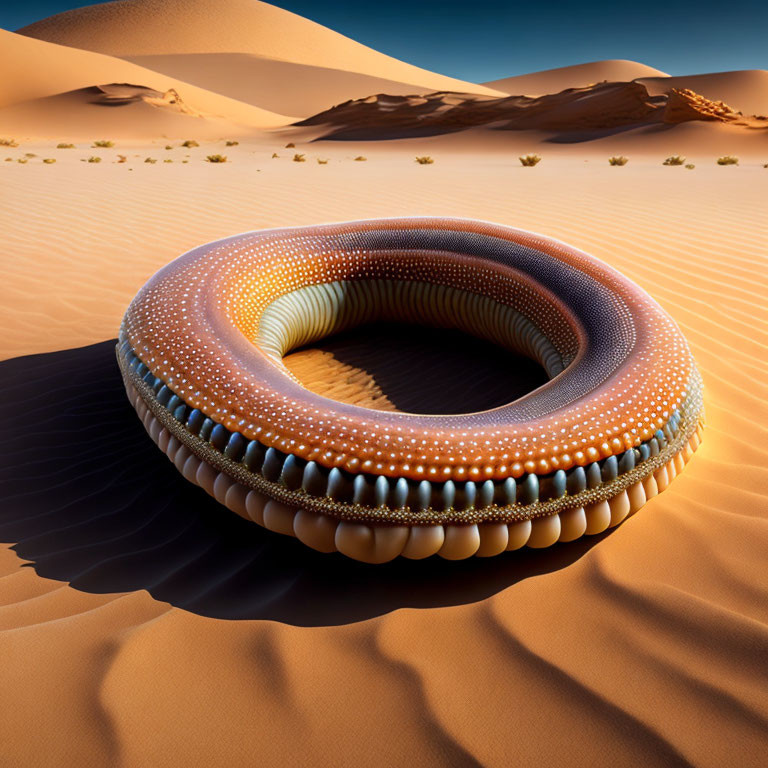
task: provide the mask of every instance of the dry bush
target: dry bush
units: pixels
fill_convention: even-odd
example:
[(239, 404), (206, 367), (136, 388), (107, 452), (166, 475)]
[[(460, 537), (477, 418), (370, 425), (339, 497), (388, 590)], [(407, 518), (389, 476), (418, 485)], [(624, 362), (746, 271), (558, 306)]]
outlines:
[(114, 142), (107, 140), (98, 140), (93, 142), (93, 147), (104, 148), (110, 148), (114, 147)]
[(296, 153), (292, 158), (294, 162), (305, 162), (305, 155), (303, 154)]
[(173, 163), (173, 160), (171, 158), (167, 158), (162, 161), (165, 163)]
[(19, 147), (18, 143), (14, 139), (0, 138), (0, 146), (13, 147)]
[(272, 155), (272, 159), (277, 158), (279, 158), (279, 156), (278, 154), (273, 152)]
[(670, 156), (663, 161), (663, 165), (668, 166), (681, 166), (685, 164), (685, 157), (677, 156)]
[(328, 159), (325, 159), (317, 158), (317, 163), (320, 164), (328, 164)]
[(126, 163), (127, 161), (127, 156), (123, 155), (118, 155), (118, 160), (115, 162), (120, 163)]
[(57, 144), (56, 148), (59, 149), (68, 149), (75, 148), (75, 145), (71, 143), (62, 143), (64, 142)]
[(295, 148), (295, 144), (292, 142), (291, 142), (287, 144), (286, 143), (285, 148)]
[(190, 148), (199, 147), (199, 143), (197, 141), (193, 140), (186, 140), (180, 145), (183, 147)]
[(151, 157), (147, 157), (144, 161), (145, 163), (154, 164), (157, 162), (157, 159)]
[(11, 157), (6, 157), (5, 160), (5, 162), (12, 162), (13, 160), (13, 158)]
[(227, 156), (219, 154), (213, 154), (215, 155), (210, 155), (206, 157), (206, 161), (210, 163), (227, 163)]
[(429, 156), (418, 156), (414, 159), (416, 163), (424, 165), (429, 164), (433, 164), (434, 162), (433, 158)]
[(24, 157), (22, 157), (17, 159), (17, 162), (22, 164), (26, 164), (28, 161), (28, 159)]
[(628, 158), (624, 156), (613, 156), (608, 159), (609, 164), (612, 166), (625, 166), (628, 162)]
[(56, 163), (56, 159), (52, 158), (44, 158), (43, 161), (44, 164), (52, 164)]
[(534, 166), (540, 162), (541, 157), (535, 154), (527, 154), (527, 155), (519, 157), (521, 164), (525, 167), (530, 167)]
[(717, 159), (717, 165), (738, 165), (738, 157), (734, 156), (722, 156)]
[(239, 141), (233, 140), (227, 140), (225, 143), (226, 146), (235, 146), (239, 145)]
[(173, 146), (171, 145), (167, 145), (163, 148), (166, 150), (172, 150), (173, 148)]
[(92, 163), (100, 163), (101, 161), (101, 157), (97, 156), (92, 156), (88, 158), (87, 162)]
[(25, 153), (25, 157), (29, 158), (33, 158), (37, 157), (37, 154), (29, 152), (27, 153)]
[(685, 168), (691, 170), (695, 168), (695, 165), (690, 163), (685, 165)]
[(367, 161), (367, 158), (364, 156), (358, 156), (353, 159), (358, 162)]

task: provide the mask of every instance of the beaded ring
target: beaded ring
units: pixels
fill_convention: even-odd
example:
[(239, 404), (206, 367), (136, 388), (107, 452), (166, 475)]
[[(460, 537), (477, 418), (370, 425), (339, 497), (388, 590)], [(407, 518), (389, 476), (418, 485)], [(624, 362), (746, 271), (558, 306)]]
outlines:
[[(117, 354), (128, 395), (151, 436), (182, 473), (235, 512), (274, 531), (295, 536), (314, 549), (379, 563), (401, 555), (408, 558), (489, 556), (526, 546), (537, 548), (600, 532), (621, 522), (669, 484), (699, 445), (703, 424), (702, 382), (684, 337), (672, 319), (644, 291), (609, 266), (556, 240), (495, 224), (461, 219), (405, 218), (257, 231), (210, 243), (181, 256), (151, 278), (130, 304), (121, 326)], [(305, 389), (281, 362), (290, 349), (364, 322), (390, 319), (459, 329), (539, 361), (550, 381), (507, 405), (480, 412), (439, 416), (373, 410), (329, 399)]]

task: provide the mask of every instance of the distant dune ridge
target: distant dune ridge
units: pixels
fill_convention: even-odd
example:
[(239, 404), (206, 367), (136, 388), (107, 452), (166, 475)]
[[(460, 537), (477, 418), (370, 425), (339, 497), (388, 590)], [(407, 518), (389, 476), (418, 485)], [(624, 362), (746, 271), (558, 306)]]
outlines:
[(559, 92), (566, 89), (583, 87), (605, 81), (616, 82), (625, 82), (641, 78), (657, 78), (662, 79), (669, 76), (662, 71), (638, 62), (627, 60), (603, 60), (546, 70), (505, 78), (484, 83), (488, 87), (512, 95), (539, 96)]
[(651, 96), (640, 82), (602, 83), (588, 87), (568, 89), (540, 97), (513, 96), (497, 99), (450, 93), (436, 93), (421, 97), (396, 97), (382, 94), (348, 102), (299, 123), (305, 126), (319, 126), (324, 138), (365, 140), (427, 136), (460, 131), (475, 127), (492, 127), (496, 130), (533, 130), (551, 133), (594, 133), (662, 124), (673, 125), (690, 121), (711, 121), (762, 127), (761, 122), (744, 120), (734, 109), (721, 102), (713, 102), (687, 89), (672, 89), (668, 94)]

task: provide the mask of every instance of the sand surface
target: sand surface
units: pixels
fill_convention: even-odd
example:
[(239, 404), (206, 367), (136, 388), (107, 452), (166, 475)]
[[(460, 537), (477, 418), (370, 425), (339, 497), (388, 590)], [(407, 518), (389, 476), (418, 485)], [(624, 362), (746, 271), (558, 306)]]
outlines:
[[(522, 168), (510, 151), (418, 141), (369, 146), (334, 143), (283, 149), (284, 139), (267, 137), (233, 147), (210, 143), (191, 150), (125, 142), (112, 149), (53, 150), (51, 140), (0, 149), (0, 156), (38, 155), (24, 164), (0, 161), (0, 221), (4, 296), (0, 306), (0, 408), (3, 425), (0, 528), (0, 675), (2, 763), (34, 766), (385, 765), (761, 766), (768, 748), (768, 521), (766, 456), (768, 172), (755, 158), (734, 167), (717, 167), (707, 146), (685, 145), (697, 168), (662, 167), (661, 157), (639, 153), (623, 168), (608, 167), (604, 153), (573, 146), (547, 154), (535, 168)], [(203, 242), (250, 229), (358, 218), (423, 214), (476, 217), (542, 232), (601, 257), (647, 289), (677, 320), (692, 346), (705, 380), (708, 426), (701, 450), (671, 488), (611, 534), (487, 561), (398, 563), (368, 566), (310, 552), (296, 542), (245, 524), (179, 477), (146, 436), (121, 392), (111, 345), (127, 302), (151, 274), (178, 254)], [(480, 344), (464, 355), (457, 341), (416, 334), (399, 348), (381, 328), (294, 353), (288, 362), (309, 386), (336, 396), (384, 408), (435, 404), (488, 403), (504, 394), (503, 379)], [(201, 159), (212, 151), (228, 153), (231, 163), (212, 166)], [(414, 164), (416, 154), (432, 154), (434, 165)], [(293, 151), (306, 152), (308, 163), (291, 162)], [(97, 151), (101, 164), (79, 162)]]

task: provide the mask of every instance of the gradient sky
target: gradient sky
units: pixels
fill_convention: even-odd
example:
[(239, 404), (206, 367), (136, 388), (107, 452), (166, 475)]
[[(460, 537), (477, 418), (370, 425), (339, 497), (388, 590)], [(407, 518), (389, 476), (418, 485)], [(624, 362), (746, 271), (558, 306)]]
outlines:
[[(612, 58), (635, 59), (672, 74), (744, 69), (768, 69), (768, 0), (731, 0), (725, 3), (708, 0), (646, 0), (632, 4), (614, 0), (581, 3), (558, 0), (515, 2), (492, 0), (388, 0), (384, 3), (353, 0), (282, 0), (275, 4), (318, 22), (385, 53), (434, 71), (476, 82), (589, 61)], [(12, 30), (58, 12), (89, 3), (70, 0), (29, 0), (23, 3), (0, 3), (0, 27)]]

